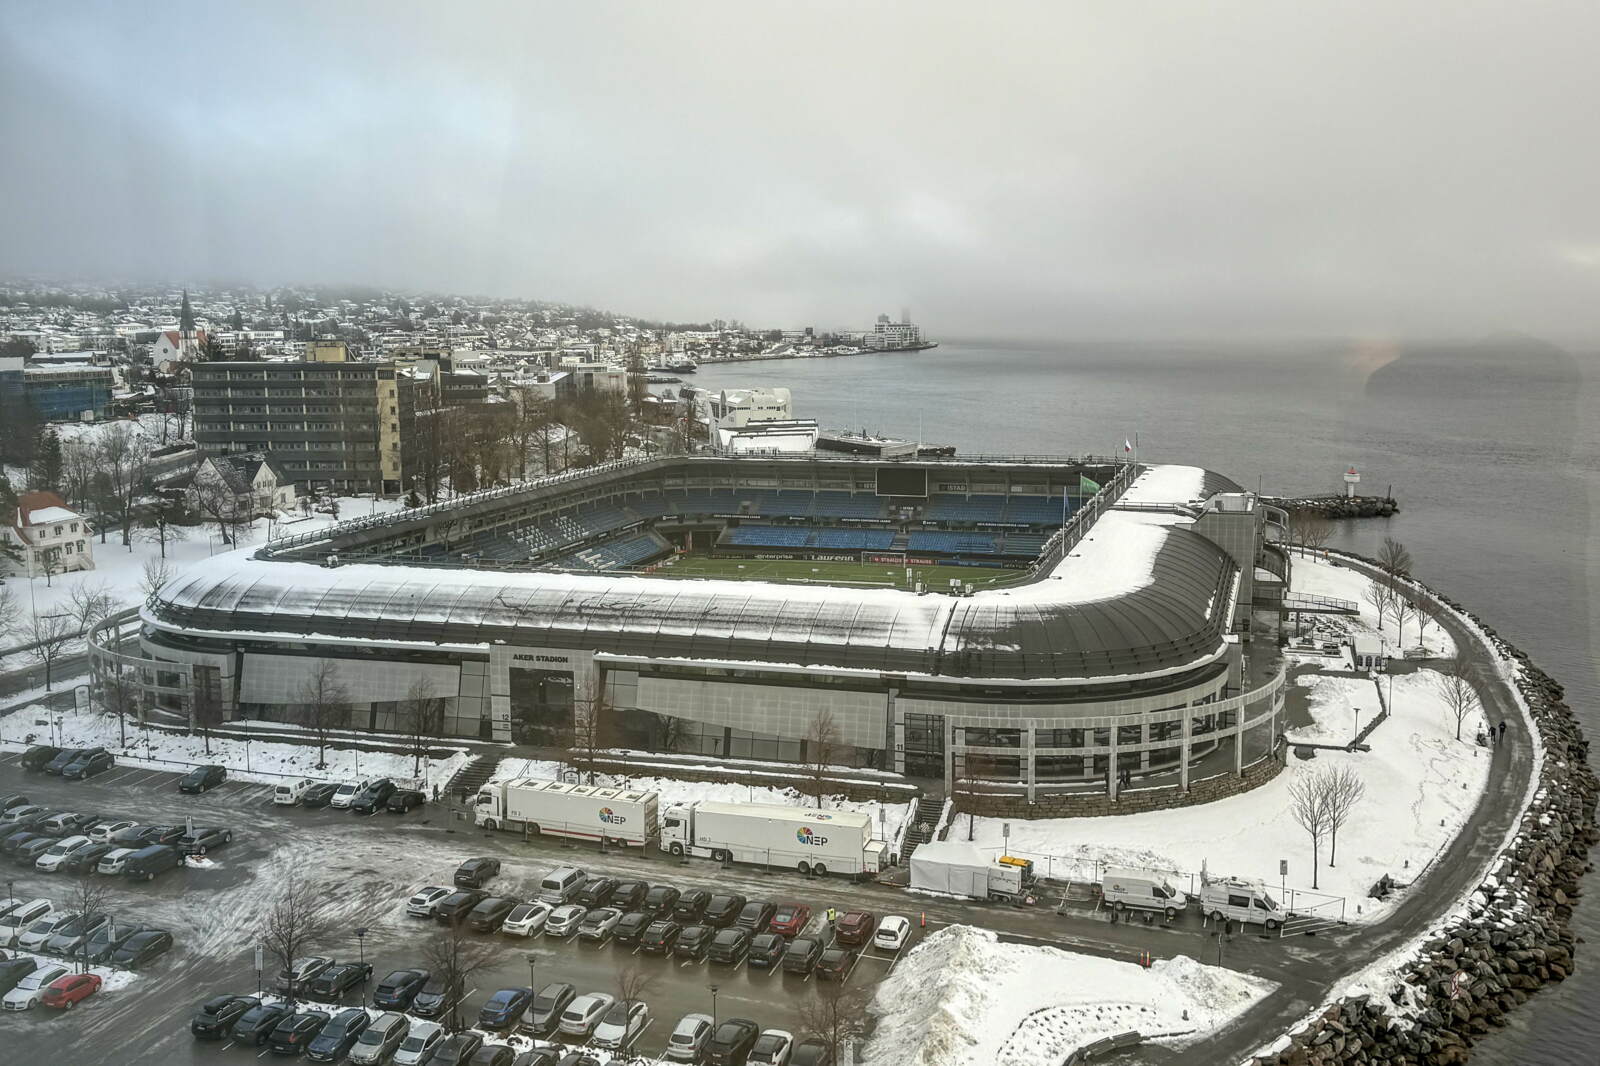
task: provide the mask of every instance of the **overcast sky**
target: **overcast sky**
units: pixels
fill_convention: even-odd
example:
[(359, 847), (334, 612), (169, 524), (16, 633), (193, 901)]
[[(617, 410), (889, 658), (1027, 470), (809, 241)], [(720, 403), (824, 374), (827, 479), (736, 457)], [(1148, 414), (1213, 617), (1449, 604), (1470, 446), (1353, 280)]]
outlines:
[(201, 282), (348, 282), (569, 300), (662, 319), (734, 317), (765, 325), (858, 326), (901, 307), (942, 336), (1440, 335), (1509, 328), (1573, 340), (1600, 336), (1599, 5), (1357, 2), (950, 4), (703, 3), (311, 4), (30, 3), (9, 2), (0, 21), (1, 272)]

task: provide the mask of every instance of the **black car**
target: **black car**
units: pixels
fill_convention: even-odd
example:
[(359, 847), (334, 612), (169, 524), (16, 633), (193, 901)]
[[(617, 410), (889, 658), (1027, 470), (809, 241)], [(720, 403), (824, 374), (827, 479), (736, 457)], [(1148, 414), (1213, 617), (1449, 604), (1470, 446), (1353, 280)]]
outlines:
[(111, 835), (111, 842), (118, 847), (124, 847), (137, 849), (144, 846), (143, 835), (156, 827), (141, 824), (137, 824), (121, 830)]
[(352, 813), (374, 814), (385, 806), (389, 799), (398, 789), (389, 779), (379, 779), (352, 800), (349, 809)]
[(372, 975), (373, 967), (363, 962), (345, 962), (336, 964), (322, 971), (308, 985), (308, 994), (314, 998), (338, 1001), (349, 990), (366, 983)]
[(101, 858), (110, 851), (115, 849), (115, 845), (108, 843), (95, 843), (80, 848), (70, 854), (62, 863), (60, 871), (66, 873), (84, 873), (93, 872)]
[(713, 927), (701, 923), (682, 927), (674, 943), (673, 953), (675, 957), (699, 960), (705, 958), (711, 942), (717, 932)]
[(0, 853), (13, 855), (29, 842), (40, 839), (53, 840), (30, 830), (23, 830), (11, 832), (0, 842)]
[(490, 1044), (485, 1044), (478, 1049), (469, 1061), (468, 1066), (518, 1066), (519, 1058), (517, 1051), (508, 1045)]
[(294, 1013), (292, 1007), (282, 1003), (263, 1004), (258, 1003), (238, 1017), (232, 1028), (232, 1036), (235, 1041), (258, 1047), (265, 1043), (280, 1022)]
[(806, 1038), (794, 1047), (789, 1066), (833, 1066), (834, 1060), (832, 1053), (827, 1044), (815, 1038)]
[(195, 768), (181, 778), (177, 787), (180, 792), (200, 794), (226, 781), (226, 769), (219, 765), (203, 765)]
[(707, 1061), (714, 1066), (737, 1066), (745, 1062), (760, 1032), (759, 1026), (751, 1020), (740, 1018), (730, 1018), (719, 1024), (707, 1046)]
[(31, 956), (21, 956), (0, 961), (0, 995), (10, 991), (24, 978), (33, 972), (41, 963)]
[(534, 998), (522, 1029), (540, 1037), (548, 1036), (557, 1029), (562, 1012), (573, 1002), (577, 994), (575, 986), (568, 983), (550, 983), (540, 989)]
[(716, 894), (710, 898), (703, 913), (703, 922), (718, 928), (724, 928), (734, 924), (747, 904), (746, 897), (736, 894)]
[(404, 814), (423, 805), (426, 799), (422, 792), (414, 790), (396, 790), (388, 799), (385, 804), (385, 808), (389, 813)]
[(0, 795), (0, 815), (15, 807), (28, 805), (29, 801), (25, 795), (18, 793)]
[(38, 745), (28, 749), (17, 762), (24, 770), (37, 772), (42, 770), (62, 753), (62, 749), (53, 746), (43, 745)]
[(804, 974), (809, 974), (819, 960), (824, 949), (821, 939), (809, 937), (800, 937), (789, 943), (782, 960), (783, 971)]
[(114, 953), (136, 934), (144, 931), (147, 927), (131, 923), (111, 922), (102, 926), (91, 936), (84, 949), (89, 961), (97, 963), (108, 962)]
[(644, 898), (643, 908), (659, 917), (673, 916), (675, 907), (680, 898), (680, 891), (670, 886), (659, 885), (651, 888)]
[(641, 911), (634, 911), (624, 915), (612, 930), (612, 938), (616, 943), (624, 945), (637, 945), (645, 931), (654, 920), (654, 915)]
[(559, 1066), (564, 1057), (560, 1049), (548, 1048), (536, 1048), (527, 1053), (527, 1058), (518, 1060), (517, 1066)]
[(67, 767), (81, 757), (91, 754), (97, 749), (86, 748), (67, 748), (59, 749), (57, 754), (43, 766), (44, 772), (51, 775), (59, 776), (63, 774)]
[(510, 897), (490, 897), (478, 902), (466, 916), (467, 923), (472, 929), (483, 932), (492, 932), (499, 929), (509, 914), (521, 901)]
[(478, 1027), (494, 1031), (503, 1031), (512, 1027), (532, 1003), (534, 996), (533, 990), (527, 987), (516, 986), (501, 989), (493, 993), (481, 1008), (478, 1019)]
[(591, 909), (607, 906), (620, 883), (617, 879), (601, 875), (590, 876), (579, 891), (573, 902)]
[(186, 855), (204, 855), (228, 844), (232, 839), (232, 830), (222, 827), (196, 827), (192, 833), (188, 833), (180, 838), (177, 845), (180, 851)]
[(738, 926), (749, 930), (754, 934), (765, 932), (777, 908), (773, 903), (765, 901), (750, 901), (741, 910), (736, 920)]
[(484, 1043), (483, 1035), (470, 1030), (450, 1035), (438, 1045), (433, 1055), (428, 1061), (428, 1066), (467, 1066), (473, 1056)]
[(373, 1005), (379, 1009), (403, 1012), (408, 1009), (417, 995), (430, 978), (430, 972), (423, 969), (393, 970), (379, 983), (373, 994)]
[(273, 1029), (267, 1040), (272, 1053), (283, 1055), (298, 1055), (303, 1053), (307, 1047), (322, 1031), (331, 1019), (326, 1011), (310, 1011), (285, 1018)]
[(671, 952), (683, 927), (675, 921), (668, 919), (654, 921), (648, 926), (639, 943), (640, 950), (645, 953), (666, 955)]
[(326, 808), (339, 787), (339, 783), (331, 782), (323, 782), (312, 785), (301, 794), (300, 806), (304, 808)]
[(489, 898), (489, 893), (474, 889), (455, 891), (437, 903), (434, 909), (434, 918), (441, 922), (449, 924), (464, 920), (471, 911), (480, 903)]
[(736, 928), (720, 930), (715, 934), (707, 951), (708, 958), (714, 962), (734, 965), (743, 960), (749, 950), (751, 936), (747, 930)]
[(142, 846), (157, 845), (175, 845), (182, 839), (186, 831), (183, 825), (159, 825), (144, 828), (139, 837), (139, 842)]
[(56, 843), (56, 838), (52, 836), (40, 835), (35, 835), (26, 843), (17, 848), (14, 854), (14, 858), (18, 865), (25, 867), (33, 867), (41, 855)]
[(835, 947), (825, 948), (817, 961), (813, 971), (819, 979), (832, 980), (843, 980), (848, 973), (854, 961), (855, 953), (849, 947)]
[(452, 1007), (462, 999), (463, 991), (459, 977), (452, 983), (448, 983), (444, 975), (437, 975), (430, 978), (414, 998), (411, 1009), (413, 1013), (422, 1018), (438, 1018), (449, 1012)]
[(98, 750), (89, 753), (75, 760), (64, 769), (62, 776), (69, 779), (87, 779), (114, 767), (115, 759), (108, 751)]
[(193, 1017), (190, 1026), (191, 1032), (197, 1039), (218, 1040), (224, 1039), (236, 1021), (249, 1010), (259, 1006), (260, 1002), (256, 997), (224, 994), (205, 1001)]
[(113, 951), (107, 961), (111, 966), (121, 968), (136, 968), (149, 963), (171, 949), (173, 941), (171, 934), (162, 930), (144, 930), (134, 935)]
[(457, 887), (478, 889), (498, 875), (500, 870), (500, 861), (492, 857), (476, 857), (465, 861), (455, 870), (454, 883)]
[(625, 880), (618, 882), (607, 905), (617, 908), (625, 912), (650, 908), (644, 907), (644, 901), (652, 889), (647, 882), (639, 880)]
[(751, 940), (748, 955), (749, 964), (752, 968), (771, 969), (779, 965), (784, 956), (787, 946), (787, 941), (781, 935), (773, 933), (756, 934)]
[(684, 923), (700, 923), (713, 896), (709, 891), (696, 889), (683, 892), (678, 898), (673, 907), (673, 917)]
[(306, 1057), (314, 1061), (335, 1062), (345, 1057), (371, 1022), (371, 1016), (361, 1007), (345, 1009), (333, 1017), (306, 1047)]

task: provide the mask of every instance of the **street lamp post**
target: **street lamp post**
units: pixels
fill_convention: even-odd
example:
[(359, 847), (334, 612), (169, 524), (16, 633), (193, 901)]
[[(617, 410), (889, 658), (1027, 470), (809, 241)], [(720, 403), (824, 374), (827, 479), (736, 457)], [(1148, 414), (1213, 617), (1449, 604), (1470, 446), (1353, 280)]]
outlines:
[(530, 989), (537, 991), (535, 977), (535, 970), (538, 957), (534, 952), (528, 952), (525, 957), (529, 966), (530, 982)]
[(712, 1002), (713, 1032), (715, 1032), (718, 1023), (717, 1002), (717, 998), (719, 987), (717, 984), (711, 984), (707, 986), (711, 994)]
[(354, 930), (354, 934), (358, 941), (359, 962), (364, 966), (364, 938), (370, 932), (370, 928), (366, 927), (361, 927)]
[(1351, 744), (1353, 748), (1359, 737), (1360, 730), (1359, 725), (1360, 707), (1353, 707), (1354, 721), (1354, 730)]

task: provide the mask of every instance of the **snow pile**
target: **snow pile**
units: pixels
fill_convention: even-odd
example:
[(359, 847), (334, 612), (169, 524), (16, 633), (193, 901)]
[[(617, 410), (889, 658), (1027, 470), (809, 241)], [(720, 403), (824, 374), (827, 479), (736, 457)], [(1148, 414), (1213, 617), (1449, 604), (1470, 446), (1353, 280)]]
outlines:
[[(134, 972), (97, 965), (88, 967), (87, 972), (97, 975), (103, 980), (98, 994), (123, 990), (132, 984), (138, 978)], [(69, 967), (69, 972), (76, 972), (73, 963), (63, 959), (17, 949), (10, 949), (9, 958), (19, 958), (28, 957), (34, 959), (40, 968), (52, 965), (65, 965)]]
[(930, 935), (903, 960), (879, 987), (871, 1008), (878, 1021), (864, 1052), (861, 1066), (989, 1066), (997, 1061), (1012, 1066), (1055, 1066), (1074, 1048), (1115, 1033), (1136, 1029), (1147, 1036), (1177, 1040), (1222, 1026), (1276, 987), (1263, 979), (1199, 964), (1185, 957), (1161, 961), (1150, 968), (1041, 946), (1001, 943), (994, 932), (957, 924)]

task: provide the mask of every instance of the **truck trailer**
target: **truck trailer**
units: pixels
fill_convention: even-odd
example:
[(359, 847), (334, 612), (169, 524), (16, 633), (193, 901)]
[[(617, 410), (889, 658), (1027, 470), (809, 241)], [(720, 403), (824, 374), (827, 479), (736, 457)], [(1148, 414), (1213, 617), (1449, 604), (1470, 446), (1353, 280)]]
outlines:
[(1034, 881), (1033, 866), (1030, 861), (1002, 855), (996, 856), (972, 843), (960, 841), (931, 841), (918, 847), (911, 857), (910, 887), (915, 890), (976, 899), (1016, 900), (1024, 897)]
[(474, 819), (476, 826), (529, 834), (593, 840), (624, 846), (643, 847), (656, 838), (658, 818), (658, 798), (656, 793), (523, 778), (485, 784), (480, 788), (474, 803)]
[(805, 874), (837, 873), (853, 876), (877, 873), (887, 865), (887, 843), (873, 839), (872, 818), (860, 813), (766, 804), (699, 801), (671, 806), (664, 811), (660, 833), (660, 848), (674, 855), (693, 855), (717, 860), (793, 868)]

